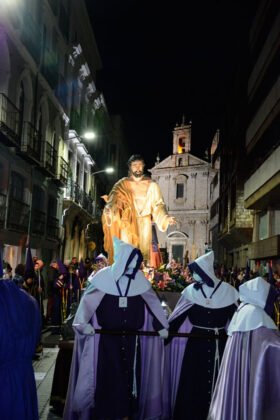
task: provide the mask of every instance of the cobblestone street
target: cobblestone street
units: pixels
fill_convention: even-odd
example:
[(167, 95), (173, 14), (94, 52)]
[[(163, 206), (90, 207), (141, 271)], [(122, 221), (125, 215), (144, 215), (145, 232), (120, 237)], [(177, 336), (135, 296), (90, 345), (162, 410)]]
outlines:
[(38, 398), (38, 402), (39, 420), (52, 420), (61, 418), (52, 412), (49, 404), (53, 377), (55, 366), (56, 359), (59, 348), (57, 347), (53, 348), (44, 348), (43, 353), (39, 360), (33, 362), (34, 371), (35, 375), (37, 391)]

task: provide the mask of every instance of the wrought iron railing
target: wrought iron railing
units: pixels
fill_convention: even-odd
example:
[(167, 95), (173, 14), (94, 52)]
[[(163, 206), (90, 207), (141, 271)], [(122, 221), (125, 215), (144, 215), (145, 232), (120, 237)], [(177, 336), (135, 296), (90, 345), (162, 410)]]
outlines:
[(10, 197), (9, 202), (9, 204), (7, 226), (9, 229), (13, 229), (18, 231), (27, 232), (28, 228), (30, 210), (30, 206), (25, 203), (22, 201), (15, 198)]
[(86, 193), (83, 190), (78, 184), (74, 182), (69, 179), (67, 184), (66, 193), (66, 198), (70, 199), (77, 203), (78, 204), (83, 208), (90, 214), (93, 215), (94, 211), (94, 203), (91, 197)]
[(20, 111), (16, 107), (9, 99), (4, 93), (0, 93), (0, 132), (3, 134), (15, 143), (19, 145), (21, 140), (20, 137)]
[(21, 151), (27, 153), (29, 157), (31, 157), (39, 162), (41, 162), (42, 158), (42, 140), (40, 135), (33, 125), (29, 122), (24, 121), (23, 128), (21, 147)]
[(69, 166), (67, 162), (61, 157), (59, 157), (58, 166), (58, 173), (57, 177), (62, 183), (66, 185), (68, 180), (68, 166)]
[(45, 144), (45, 167), (52, 175), (56, 176), (57, 172), (57, 159), (58, 157), (56, 149), (49, 143), (47, 141)]

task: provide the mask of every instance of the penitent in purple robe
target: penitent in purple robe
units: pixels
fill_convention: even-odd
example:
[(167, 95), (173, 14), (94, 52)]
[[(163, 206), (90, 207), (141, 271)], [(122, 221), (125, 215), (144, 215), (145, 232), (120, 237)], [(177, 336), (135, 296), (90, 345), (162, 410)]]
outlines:
[(207, 420), (278, 420), (280, 416), (280, 334), (274, 322), (269, 316), (272, 312), (275, 295), (273, 288), (259, 276), (240, 286), (240, 297), (241, 303), (232, 320), (228, 330), (229, 335), (220, 369)]
[(35, 299), (19, 288), (11, 280), (1, 280), (0, 283), (0, 416), (1, 420), (38, 420), (37, 394), (33, 368), (32, 365), (32, 358), (40, 335), (41, 323), (41, 318), (38, 305)]
[[(149, 419), (160, 419), (162, 412), (162, 397), (163, 341), (158, 337), (146, 337), (103, 335), (86, 335), (85, 332), (89, 322), (95, 329), (100, 328), (114, 330), (141, 330), (156, 331), (166, 328), (168, 324), (159, 300), (142, 273), (138, 271), (135, 277), (131, 282), (132, 286), (127, 295), (127, 307), (119, 307), (119, 296), (115, 278), (117, 267), (111, 266), (99, 271), (90, 281), (91, 282), (82, 299), (73, 324), (76, 334), (70, 378), (63, 419), (70, 420), (80, 419), (84, 420), (109, 418), (118, 419), (127, 416), (136, 420)], [(118, 240), (125, 249), (125, 261), (135, 248)], [(126, 289), (127, 279), (121, 276), (120, 288)], [(119, 272), (128, 272), (125, 266)]]

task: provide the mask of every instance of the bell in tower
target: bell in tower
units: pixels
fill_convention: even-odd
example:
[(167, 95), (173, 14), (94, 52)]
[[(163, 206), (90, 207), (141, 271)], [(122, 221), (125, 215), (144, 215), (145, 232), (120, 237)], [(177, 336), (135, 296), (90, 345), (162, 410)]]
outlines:
[(182, 154), (188, 152), (190, 152), (191, 148), (191, 120), (187, 125), (185, 122), (185, 116), (183, 116), (181, 125), (176, 124), (176, 125), (173, 132), (173, 154)]

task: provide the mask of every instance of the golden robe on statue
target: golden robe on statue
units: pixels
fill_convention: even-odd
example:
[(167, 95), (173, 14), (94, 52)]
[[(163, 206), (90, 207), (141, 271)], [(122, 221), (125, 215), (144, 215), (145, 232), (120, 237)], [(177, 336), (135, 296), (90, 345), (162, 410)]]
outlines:
[(113, 261), (113, 236), (141, 249), (144, 260), (149, 260), (151, 240), (151, 226), (152, 218), (162, 232), (166, 231), (168, 224), (168, 213), (159, 187), (157, 183), (151, 180), (150, 184), (148, 188), (145, 201), (141, 212), (138, 210), (130, 185), (128, 178), (123, 178), (114, 185), (108, 197), (106, 208), (110, 211), (106, 214), (103, 210), (102, 220), (104, 235), (104, 249), (108, 252), (110, 265)]

